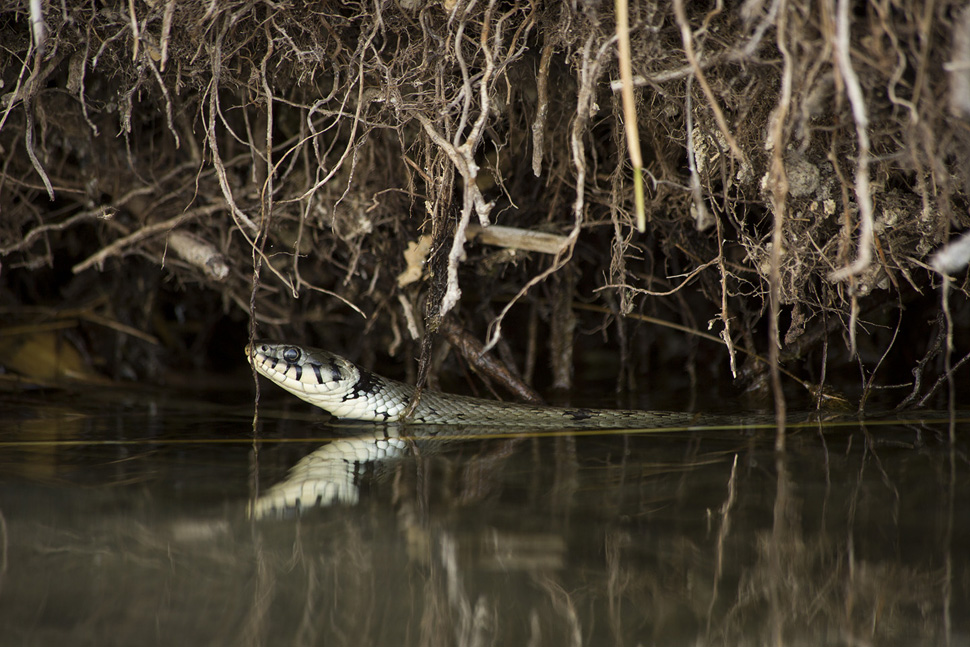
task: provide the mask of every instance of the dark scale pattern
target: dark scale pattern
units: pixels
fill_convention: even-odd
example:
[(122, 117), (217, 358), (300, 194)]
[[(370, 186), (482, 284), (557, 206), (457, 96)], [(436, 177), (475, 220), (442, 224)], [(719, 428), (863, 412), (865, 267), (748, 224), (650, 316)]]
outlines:
[(341, 381), (343, 379), (343, 375), (339, 365), (333, 358), (330, 362), (330, 366), (332, 381), (337, 382)]
[(358, 380), (347, 394), (343, 395), (343, 401), (346, 401), (359, 398), (373, 398), (382, 392), (385, 386), (383, 379), (373, 373), (359, 368), (359, 376)]
[(320, 365), (316, 363), (311, 364), (312, 368), (317, 380), (317, 383), (322, 385), (324, 382), (321, 371)]
[(585, 409), (570, 410), (564, 411), (564, 416), (568, 416), (572, 421), (581, 421), (590, 419), (594, 417), (594, 413), (591, 409)]

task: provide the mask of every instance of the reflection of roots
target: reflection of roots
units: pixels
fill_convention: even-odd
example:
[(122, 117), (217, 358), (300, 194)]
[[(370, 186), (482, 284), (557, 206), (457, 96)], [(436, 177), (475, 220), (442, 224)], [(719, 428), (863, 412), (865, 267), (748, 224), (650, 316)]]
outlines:
[[(956, 229), (970, 226), (964, 210), (970, 167), (966, 151), (968, 12), (926, 17), (921, 2), (866, 5), (863, 20), (842, 0), (820, 13), (803, 0), (786, 3), (747, 2), (741, 8), (646, 1), (628, 3), (632, 97), (624, 113), (608, 82), (616, 77), (614, 17), (606, 4), (463, 1), (395, 2), (372, 7), (294, 7), (267, 16), (259, 7), (152, 2), (124, 12), (71, 1), (33, 21), (9, 8), (1, 31), (4, 102), (0, 107), (0, 190), (4, 196), (0, 248), (4, 270), (66, 264), (74, 270), (57, 278), (84, 302), (111, 291), (88, 270), (117, 270), (123, 258), (148, 259), (117, 282), (164, 267), (181, 285), (200, 283), (223, 299), (183, 292), (180, 304), (217, 318), (227, 309), (250, 313), (254, 263), (263, 271), (252, 313), (265, 323), (326, 330), (328, 339), (360, 337), (352, 309), (371, 315), (383, 347), (395, 348), (403, 330), (421, 335), (413, 320), (430, 294), (429, 326), (460, 303), (491, 304), (495, 295), (527, 300), (562, 277), (583, 276), (578, 291), (602, 296), (604, 306), (627, 314), (643, 303), (673, 310), (698, 330), (714, 305), (733, 367), (733, 345), (755, 348), (749, 332), (783, 311), (781, 360), (801, 360), (841, 326), (853, 346), (872, 343), (876, 357), (892, 342), (855, 338), (860, 325), (897, 326), (878, 304), (898, 305), (933, 286), (924, 259)], [(633, 202), (624, 122), (636, 119), (645, 180), (646, 236), (631, 231)], [(467, 242), (471, 227), (499, 223), (543, 241), (544, 258), (526, 251), (497, 254), (486, 235)], [(408, 244), (429, 235), (431, 253), (406, 286), (395, 283)], [(476, 335), (498, 343), (504, 309), (465, 309)], [(100, 314), (145, 331), (156, 312), (120, 301)], [(942, 349), (932, 346), (915, 368), (922, 374)], [(309, 305), (292, 297), (309, 290), (328, 296)], [(47, 26), (43, 52), (30, 46), (43, 23)], [(706, 297), (707, 304), (684, 298), (686, 286)], [(553, 322), (564, 313), (538, 309), (536, 314)]]

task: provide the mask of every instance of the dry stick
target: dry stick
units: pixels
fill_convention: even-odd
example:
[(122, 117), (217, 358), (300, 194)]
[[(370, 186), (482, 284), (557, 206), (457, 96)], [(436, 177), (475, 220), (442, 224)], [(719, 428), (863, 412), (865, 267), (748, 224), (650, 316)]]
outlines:
[[(686, 78), (693, 76), (696, 68), (689, 64), (679, 68), (658, 73), (648, 77), (637, 75), (633, 76), (632, 82), (635, 87), (641, 87), (647, 85), (656, 85)], [(706, 69), (723, 60), (726, 57), (720, 53), (698, 61), (698, 66), (702, 69)], [(623, 81), (612, 81), (610, 84), (611, 91), (616, 92), (621, 91), (623, 87)]]
[[(353, 149), (356, 141), (356, 134), (358, 126), (362, 121), (360, 117), (363, 106), (368, 102), (363, 102), (363, 81), (364, 77), (363, 62), (359, 65), (358, 88), (358, 100), (351, 127), (351, 131), (347, 138), (347, 143), (340, 157), (328, 173), (294, 200), (301, 200), (305, 199), (329, 182), (341, 168)], [(320, 161), (320, 168), (323, 168), (323, 162), (317, 149), (316, 136), (326, 131), (316, 132), (312, 127), (312, 115), (317, 112), (335, 117), (335, 123), (338, 117), (351, 116), (341, 110), (334, 112), (320, 110), (316, 109), (323, 101), (318, 101), (308, 110), (307, 121), (311, 134), (304, 139), (314, 141), (314, 146), (317, 156)], [(344, 104), (347, 100), (349, 92), (345, 96)]]
[(165, 109), (167, 126), (173, 136), (176, 149), (180, 148), (180, 139), (174, 127), (171, 97), (162, 77), (151, 56), (146, 56), (145, 61), (152, 71), (165, 100)]
[(685, 122), (686, 132), (687, 158), (690, 175), (690, 189), (694, 206), (697, 212), (697, 223), (705, 222), (708, 217), (706, 204), (703, 197), (702, 189), (697, 168), (693, 132), (694, 134), (693, 115), (692, 90), (694, 75), (687, 77), (686, 88), (686, 118)]
[[(925, 407), (932, 396), (945, 384), (949, 385), (952, 379), (953, 374), (965, 364), (970, 363), (970, 352), (949, 368), (945, 368), (944, 374), (940, 376), (923, 397), (919, 401), (916, 406), (919, 407)], [(908, 398), (909, 401), (914, 398)], [(954, 401), (951, 397), (951, 403)], [(944, 359), (945, 364), (948, 362)]]
[[(249, 360), (255, 392), (252, 423), (253, 453), (253, 472), (251, 482), (251, 486), (253, 501), (259, 496), (259, 481), (258, 477), (259, 459), (259, 449), (258, 445), (259, 431), (259, 405), (261, 393), (257, 370), (252, 354), (255, 353), (255, 346), (257, 323), (259, 319), (257, 312), (257, 295), (260, 284), (260, 275), (267, 236), (258, 237), (259, 246), (252, 244), (252, 285), (249, 298), (248, 308), (242, 308), (248, 311), (249, 319), (249, 342), (247, 349), (251, 354)], [(237, 300), (237, 305), (243, 306)]]
[(548, 108), (548, 79), (551, 60), (554, 49), (551, 43), (547, 43), (543, 48), (541, 56), (537, 78), (537, 109), (535, 118), (532, 125), (533, 147), (532, 169), (535, 176), (539, 178), (541, 174), (544, 149), (545, 125)]
[[(923, 376), (927, 365), (938, 355), (942, 346), (944, 337), (943, 328), (942, 313), (937, 314), (937, 333), (928, 345), (923, 357), (917, 362), (917, 366), (910, 370), (913, 376), (912, 390), (909, 395), (896, 405), (894, 411), (900, 411), (908, 407), (920, 394), (922, 387)], [(923, 406), (925, 399), (916, 405)]]
[[(949, 396), (948, 406), (951, 420), (950, 431), (951, 449), (955, 441), (955, 402), (956, 394), (953, 376), (952, 355), (954, 349), (953, 334), (953, 320), (949, 305), (949, 292), (953, 281), (952, 274), (962, 270), (970, 263), (970, 233), (965, 233), (957, 239), (950, 242), (934, 254), (931, 260), (932, 267), (940, 276), (942, 280), (941, 291), (941, 300), (942, 310), (946, 326), (946, 343), (944, 353), (944, 367)], [(966, 357), (958, 365), (962, 364)]]
[(76, 87), (71, 87), (70, 81), (68, 84), (68, 90), (76, 94), (81, 106), (83, 116), (87, 124), (95, 136), (99, 136), (99, 130), (92, 120), (88, 111), (88, 106), (85, 98), (86, 92), (85, 81), (88, 61), (92, 37), (92, 28), (89, 23), (86, 28), (84, 52), (81, 57), (80, 65), (80, 69), (77, 79)]
[[(0, 248), (0, 257), (26, 247), (33, 242), (37, 236), (48, 231), (57, 231), (65, 229), (81, 221), (91, 219), (110, 220), (115, 212), (135, 197), (152, 193), (155, 189), (150, 186), (143, 186), (131, 190), (115, 200), (109, 205), (102, 205), (75, 215), (60, 223), (41, 225), (29, 231), (21, 241), (4, 248)], [(184, 166), (191, 166), (192, 162), (180, 164), (157, 180), (157, 184), (161, 185), (170, 178), (180, 173)], [(68, 188), (58, 187), (62, 193), (78, 192)], [(0, 175), (0, 189), (2, 189), (2, 182), (8, 176)], [(29, 188), (40, 188), (34, 185), (23, 185)]]
[[(461, 294), (458, 282), (458, 266), (464, 254), (464, 245), (473, 206), (478, 216), (480, 225), (486, 228), (489, 224), (489, 216), (494, 203), (486, 202), (476, 183), (478, 167), (474, 159), (475, 152), (479, 146), (487, 119), (491, 113), (490, 84), (496, 72), (496, 57), (502, 46), (503, 23), (511, 12), (499, 17), (489, 32), (496, 0), (490, 0), (483, 18), (483, 26), (479, 45), (483, 53), (485, 65), (477, 85), (480, 97), (479, 113), (463, 144), (457, 144), (463, 134), (470, 110), (470, 101), (473, 91), (464, 58), (461, 53), (461, 37), (464, 27), (464, 23), (456, 30), (455, 43), (455, 52), (463, 77), (464, 106), (451, 145), (439, 136), (426, 118), (418, 115), (429, 136), (444, 149), (462, 175), (464, 183), (462, 213), (452, 241), (448, 256), (446, 290), (439, 306), (439, 316), (443, 316), (457, 304)], [(502, 67), (518, 54), (513, 51), (517, 39), (524, 38), (521, 27), (514, 34)], [(527, 23), (529, 30), (534, 22), (530, 12)], [(471, 3), (466, 9), (467, 13), (475, 3)]]
[[(370, 101), (364, 101), (364, 78), (363, 59), (359, 64), (357, 106), (354, 115), (342, 112), (351, 93), (346, 93), (340, 110), (332, 114), (335, 118), (335, 125), (340, 117), (352, 116), (351, 130), (341, 156), (326, 175), (298, 197), (283, 202), (307, 200), (307, 205), (300, 221), (296, 245), (298, 249), (303, 235), (303, 228), (308, 215), (313, 194), (331, 180), (341, 168), (355, 146), (358, 125), (362, 123), (361, 114), (364, 107)], [(316, 157), (320, 162), (317, 173), (323, 168), (323, 159), (318, 148), (317, 137), (320, 133), (313, 129), (313, 114), (317, 112), (323, 114), (328, 111), (318, 110), (318, 106), (333, 98), (336, 88), (331, 95), (317, 101), (309, 108), (306, 119), (310, 133), (285, 152), (278, 163), (267, 171), (275, 174), (276, 167), (286, 159), (290, 152), (301, 146), (308, 140), (312, 140)], [(298, 259), (295, 254), (293, 261), (293, 271), (296, 278), (296, 284), (293, 288), (295, 294), (301, 286), (335, 297), (366, 318), (362, 310), (349, 300), (338, 294), (311, 284), (305, 280), (299, 272)], [(377, 27), (374, 28), (361, 48), (365, 50), (375, 36)]]
[(207, 277), (218, 282), (224, 281), (228, 277), (230, 269), (223, 254), (213, 245), (205, 240), (181, 230), (176, 230), (171, 233), (168, 239), (168, 244), (175, 253), (185, 261), (202, 270)]
[(466, 230), (466, 240), (475, 240), (480, 243), (498, 246), (511, 249), (536, 252), (547, 254), (557, 254), (567, 242), (567, 236), (518, 228), (493, 225), (485, 228), (472, 224)]
[(79, 314), (80, 318), (89, 322), (109, 328), (117, 332), (137, 338), (147, 342), (153, 345), (159, 346), (160, 342), (156, 337), (130, 326), (121, 323), (117, 321), (92, 312), (84, 312)]
[(39, 54), (42, 56), (45, 50), (46, 36), (46, 26), (43, 13), (43, 4), (42, 0), (30, 0), (29, 7), (30, 21), (33, 39), (33, 44)]
[(869, 396), (872, 390), (876, 375), (883, 363), (889, 355), (897, 339), (902, 323), (904, 308), (900, 295), (898, 298), (898, 316), (897, 323), (890, 341), (869, 376), (865, 381), (862, 394), (859, 400), (858, 413), (862, 414)]
[(438, 330), (453, 347), (458, 350), (462, 357), (472, 365), (473, 369), (498, 382), (522, 401), (539, 404), (543, 402), (541, 396), (519, 378), (512, 374), (508, 368), (485, 351), (483, 345), (475, 338), (449, 318), (444, 318)]
[[(464, 132), (469, 116), (474, 90), (471, 83), (471, 78), (462, 51), (462, 44), (467, 15), (472, 11), (478, 0), (472, 0), (461, 7), (464, 11), (458, 22), (458, 26), (455, 32), (453, 46), (454, 54), (462, 76), (462, 86), (461, 95), (463, 104), (452, 142), (455, 147), (459, 147), (459, 142)], [(494, 0), (490, 0), (489, 5), (486, 10), (486, 14), (482, 21), (482, 44), (487, 37), (488, 24), (494, 5)], [(485, 107), (486, 113), (489, 108), (487, 103)], [(488, 62), (488, 56), (486, 52), (486, 62)]]
[(20, 95), (21, 88), (28, 85), (31, 77), (24, 81), (24, 76), (28, 69), (28, 61), (25, 59), (17, 79), (17, 82), (13, 90), (8, 96), (7, 105), (0, 120), (0, 130), (1, 132), (8, 117), (14, 106), (18, 105), (17, 98), (24, 99)]
[[(747, 59), (753, 54), (760, 44), (764, 34), (770, 26), (774, 25), (779, 8), (781, 4), (780, 0), (773, 0), (772, 4), (769, 8), (768, 12), (764, 15), (756, 28), (753, 35), (741, 50), (735, 53), (735, 57), (742, 60)], [(745, 8), (752, 6), (756, 3), (744, 3), (744, 8), (742, 8), (742, 16), (745, 12)], [(761, 7), (761, 3), (757, 3), (759, 13)], [(747, 20), (747, 16), (743, 17)]]
[[(337, 293), (310, 283), (300, 273), (299, 254), (293, 254), (293, 275), (296, 279), (292, 291), (296, 295), (301, 287), (306, 287), (312, 290), (339, 300), (366, 320), (367, 315), (352, 301)], [(310, 139), (316, 136), (315, 132), (311, 131), (312, 134), (302, 137), (280, 156), (278, 160), (271, 165), (267, 164), (267, 173), (263, 191), (268, 195), (272, 196), (272, 190), (265, 187), (271, 177), (276, 174), (277, 169), (283, 164), (293, 151), (302, 146)], [(307, 205), (301, 218), (294, 248), (298, 250), (303, 239), (303, 226), (306, 221), (313, 198), (313, 194), (311, 190), (299, 198), (291, 200), (283, 200), (283, 202), (292, 202), (306, 198)], [(354, 144), (352, 132), (351, 137), (335, 169), (327, 176), (328, 180), (343, 163)], [(267, 146), (267, 155), (268, 161), (272, 162), (271, 146)], [(273, 208), (267, 208), (266, 213), (271, 214)], [(360, 113), (358, 109), (355, 119), (359, 117)], [(267, 122), (267, 130), (272, 126)], [(261, 251), (264, 246), (260, 246)]]
[[(267, 62), (272, 55), (274, 50), (272, 37), (269, 22), (263, 23), (267, 42), (267, 50), (260, 63), (260, 72), (263, 90), (266, 102), (266, 120), (263, 157), (266, 165), (266, 177), (260, 192), (261, 214), (261, 223), (264, 239), (261, 243), (261, 250), (265, 245), (265, 232), (269, 231), (272, 217), (274, 188), (273, 179), (275, 172), (275, 167), (273, 161), (273, 151), (274, 105), (274, 95), (267, 78)], [(298, 253), (293, 256), (298, 257)]]
[[(950, 417), (949, 433), (950, 449), (951, 475), (953, 469), (955, 438), (956, 404), (956, 389), (953, 377), (952, 354), (954, 349), (953, 340), (953, 320), (948, 301), (951, 280), (953, 280), (949, 274), (944, 271), (939, 270), (942, 278), (941, 295), (942, 308), (946, 324), (946, 343), (944, 351), (944, 366), (945, 376), (948, 388), (948, 409)], [(941, 266), (940, 258), (941, 254), (939, 252), (934, 259), (934, 265)]]
[(616, 27), (618, 43), (619, 66), (622, 89), (621, 93), (628, 150), (634, 173), (635, 209), (637, 228), (640, 233), (645, 232), (645, 210), (642, 171), (643, 165), (639, 139), (636, 107), (633, 92), (632, 70), (627, 0), (615, 0), (615, 10), (617, 23)]

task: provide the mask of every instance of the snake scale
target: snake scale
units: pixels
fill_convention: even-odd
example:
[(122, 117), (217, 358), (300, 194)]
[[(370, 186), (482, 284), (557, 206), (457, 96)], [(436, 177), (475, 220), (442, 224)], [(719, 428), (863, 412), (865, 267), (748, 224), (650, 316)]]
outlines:
[[(286, 343), (259, 341), (246, 347), (246, 354), (256, 371), (287, 391), (341, 419), (374, 422), (401, 422), (415, 392), (414, 386), (382, 377), (328, 351)], [(551, 407), (509, 403), (424, 390), (407, 423), (433, 425), (485, 425), (527, 427), (598, 428), (663, 427), (710, 424), (713, 420), (688, 413), (673, 412)]]

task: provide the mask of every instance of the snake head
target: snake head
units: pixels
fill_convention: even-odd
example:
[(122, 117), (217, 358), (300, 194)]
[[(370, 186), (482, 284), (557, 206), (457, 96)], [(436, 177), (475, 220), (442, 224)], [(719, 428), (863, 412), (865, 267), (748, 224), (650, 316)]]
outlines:
[(282, 388), (302, 399), (321, 408), (338, 417), (378, 421), (395, 420), (402, 406), (388, 406), (380, 400), (373, 400), (387, 387), (383, 380), (344, 358), (324, 350), (270, 341), (258, 341), (246, 348), (246, 354), (256, 371)]
[(323, 350), (270, 341), (257, 341), (254, 345), (245, 347), (247, 356), (258, 372), (283, 388), (302, 398), (308, 394), (315, 398), (327, 395), (340, 397), (352, 391), (354, 385), (359, 381), (360, 371), (356, 365), (343, 358)]

